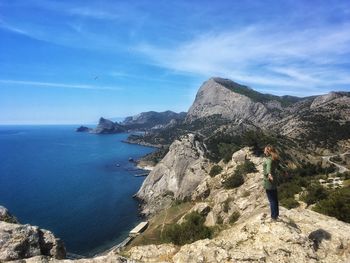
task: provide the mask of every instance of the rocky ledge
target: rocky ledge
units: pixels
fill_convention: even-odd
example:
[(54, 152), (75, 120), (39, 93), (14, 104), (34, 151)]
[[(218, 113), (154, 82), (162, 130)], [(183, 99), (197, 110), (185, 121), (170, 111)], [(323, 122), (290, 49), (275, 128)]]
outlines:
[(50, 231), (26, 224), (25, 225), (19, 224), (18, 220), (10, 214), (6, 208), (0, 206), (0, 262), (4, 262), (18, 260), (42, 255), (51, 258), (62, 259), (66, 257), (66, 251), (63, 243), (60, 239), (55, 237)]

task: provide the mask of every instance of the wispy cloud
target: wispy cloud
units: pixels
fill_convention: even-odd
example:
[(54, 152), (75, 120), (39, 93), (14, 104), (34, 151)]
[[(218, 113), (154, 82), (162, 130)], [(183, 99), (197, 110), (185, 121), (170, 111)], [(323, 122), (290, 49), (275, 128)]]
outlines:
[(109, 12), (102, 10), (98, 10), (90, 8), (84, 7), (76, 7), (74, 8), (73, 8), (65, 10), (65, 12), (71, 15), (75, 15), (84, 17), (97, 19), (106, 20), (114, 20), (120, 18), (120, 14), (119, 16), (116, 12)]
[(345, 69), (339, 70), (338, 65), (349, 62), (350, 55), (350, 24), (346, 23), (342, 25), (303, 29), (289, 29), (289, 31), (275, 27), (261, 25), (251, 26), (237, 30), (230, 30), (219, 33), (206, 33), (185, 42), (180, 43), (175, 47), (163, 47), (150, 44), (143, 44), (136, 47), (137, 51), (147, 56), (153, 64), (173, 70), (206, 76), (223, 75), (238, 81), (265, 86), (301, 87), (316, 91), (315, 87), (342, 84), (350, 84), (349, 73)]
[(123, 89), (119, 87), (103, 86), (98, 85), (78, 84), (61, 83), (49, 82), (32, 81), (22, 80), (14, 80), (2, 79), (1, 78), (0, 83), (5, 84), (15, 85), (44, 87), (63, 88), (77, 89), (98, 90), (110, 90), (119, 91)]

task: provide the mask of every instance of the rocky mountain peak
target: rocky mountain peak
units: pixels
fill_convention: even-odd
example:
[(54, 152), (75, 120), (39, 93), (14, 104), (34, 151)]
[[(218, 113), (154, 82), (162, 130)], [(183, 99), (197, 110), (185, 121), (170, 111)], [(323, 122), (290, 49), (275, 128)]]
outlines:
[(272, 103), (265, 103), (272, 101), (276, 96), (272, 96), (271, 101), (261, 94), (245, 86), (239, 84), (227, 79), (217, 78), (212, 78), (202, 84), (197, 94), (194, 102), (190, 108), (186, 117), (186, 122), (192, 122), (197, 119), (204, 118), (214, 115), (222, 116), (221, 118), (234, 121), (241, 120), (248, 120), (254, 123), (258, 123), (262, 125), (275, 122), (277, 120), (273, 113), (269, 110), (272, 108), (281, 108), (281, 103), (277, 100)]

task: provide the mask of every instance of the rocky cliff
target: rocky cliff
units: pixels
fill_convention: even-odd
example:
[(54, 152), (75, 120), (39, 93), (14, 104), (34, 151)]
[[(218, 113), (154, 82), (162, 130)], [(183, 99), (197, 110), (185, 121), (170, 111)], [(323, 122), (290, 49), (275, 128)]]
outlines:
[(207, 166), (204, 157), (204, 149), (203, 147), (194, 134), (189, 134), (177, 140), (170, 146), (169, 151), (163, 159), (156, 166), (150, 173), (144, 181), (136, 196), (144, 202), (143, 206), (142, 213), (147, 215), (156, 212), (170, 204), (173, 198), (179, 199), (183, 199), (191, 196), (192, 192), (202, 181), (206, 174), (205, 166)]
[[(280, 221), (276, 222), (270, 221), (268, 203), (262, 185), (261, 177), (263, 158), (256, 157), (249, 148), (244, 148), (234, 153), (231, 160), (227, 163), (218, 163), (223, 168), (222, 172), (212, 178), (205, 171), (211, 167), (205, 159), (201, 157), (202, 146), (197, 143), (194, 135), (189, 135), (174, 143), (169, 156), (165, 160), (159, 171), (165, 171), (157, 178), (155, 173), (150, 181), (142, 187), (141, 195), (148, 199), (147, 192), (151, 190), (148, 186), (155, 185), (157, 195), (150, 194), (151, 199), (146, 200), (153, 204), (162, 206), (162, 203), (154, 203), (153, 197), (157, 198), (170, 189), (175, 192), (168, 197), (179, 197), (188, 196), (192, 203), (192, 207), (184, 215), (196, 210), (205, 216), (205, 225), (210, 226), (220, 226), (222, 231), (212, 238), (199, 240), (182, 246), (178, 246), (170, 243), (166, 244), (135, 246), (128, 250), (122, 252), (123, 257), (118, 250), (113, 250), (107, 254), (102, 256), (77, 260), (59, 259), (37, 254), (20, 262), (157, 262), (181, 263), (202, 262), (298, 262), (323, 262), (327, 263), (348, 262), (350, 258), (350, 225), (331, 217), (320, 214), (302, 207), (288, 210), (280, 206)], [(225, 189), (222, 184), (235, 169), (247, 159), (254, 163), (257, 170), (244, 175), (244, 183), (239, 187), (232, 189)], [(196, 171), (202, 173), (197, 183), (186, 189), (188, 185), (183, 183), (189, 180), (188, 176), (196, 174)], [(239, 212), (240, 218), (234, 223), (230, 223), (229, 218), (235, 212)], [(182, 168), (182, 173), (175, 174), (171, 172), (175, 167)], [(179, 219), (179, 223), (186, 220), (184, 216)], [(175, 160), (170, 164), (170, 157)], [(188, 163), (183, 159), (189, 159)]]
[(107, 134), (116, 133), (125, 132), (125, 128), (121, 125), (117, 123), (115, 123), (109, 120), (102, 117), (99, 120), (99, 122), (96, 128), (90, 131), (91, 133), (100, 134)]
[(17, 219), (10, 214), (6, 208), (0, 206), (0, 262), (5, 262), (38, 256), (42, 255), (51, 258), (62, 259), (66, 257), (66, 251), (63, 243), (60, 239), (55, 237), (50, 231), (26, 224), (24, 225), (20, 224)]
[(241, 93), (235, 92), (228, 87), (228, 83), (235, 87), (239, 88), (248, 92), (252, 92), (252, 90), (247, 87), (245, 87), (233, 82), (223, 82), (223, 79), (217, 78), (211, 78), (201, 86), (197, 94), (194, 102), (190, 108), (186, 117), (186, 122), (192, 122), (197, 119), (207, 117), (213, 115), (221, 115), (221, 118), (232, 120), (248, 120), (254, 123), (258, 123), (261, 125), (266, 125), (271, 124), (278, 120), (273, 111), (272, 110), (274, 109), (281, 110), (281, 103), (276, 100), (272, 100), (265, 103), (259, 101), (255, 101), (247, 95)]
[[(263, 158), (257, 157), (247, 147), (233, 154), (231, 161), (226, 164), (220, 163), (223, 169), (219, 175), (212, 177), (205, 175), (202, 181), (192, 193), (193, 206), (187, 213), (197, 211), (206, 217), (205, 224), (209, 226), (225, 225), (224, 230), (212, 239), (199, 240), (187, 245), (177, 246), (170, 244), (138, 246), (131, 248), (125, 255), (140, 262), (259, 262), (350, 262), (350, 225), (328, 216), (323, 215), (301, 207), (289, 210), (280, 206), (280, 221), (273, 223), (270, 219), (268, 204), (262, 185), (262, 168)], [(255, 164), (257, 171), (244, 175), (244, 184), (237, 188), (231, 189), (223, 189), (223, 183), (229, 174), (232, 174), (236, 167), (247, 159)], [(234, 212), (239, 212), (240, 216), (237, 222), (230, 224), (229, 219)], [(178, 222), (183, 222), (185, 215)]]

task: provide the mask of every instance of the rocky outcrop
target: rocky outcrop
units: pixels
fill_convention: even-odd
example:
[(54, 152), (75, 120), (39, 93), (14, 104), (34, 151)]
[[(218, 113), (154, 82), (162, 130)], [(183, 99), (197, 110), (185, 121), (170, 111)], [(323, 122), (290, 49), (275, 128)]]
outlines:
[[(232, 159), (228, 164), (220, 163), (224, 171), (214, 177), (206, 176), (193, 193), (191, 197), (195, 201), (207, 187), (211, 191), (187, 212), (197, 211), (206, 217), (205, 225), (210, 226), (222, 224), (227, 227), (219, 235), (212, 239), (201, 240), (182, 246), (175, 246), (167, 244), (134, 247), (126, 253), (130, 257), (147, 262), (214, 262), (287, 262), (346, 262), (350, 260), (350, 225), (331, 217), (320, 214), (304, 208), (299, 208), (288, 210), (280, 206), (280, 221), (275, 222), (270, 220), (268, 204), (262, 184), (262, 167), (263, 159), (253, 155), (249, 148), (244, 148), (232, 155)], [(222, 184), (228, 174), (232, 173), (238, 165), (247, 159), (251, 160), (257, 168), (257, 172), (246, 174), (244, 184), (236, 189), (223, 189)], [(237, 210), (241, 215), (235, 224), (229, 222), (230, 215)], [(185, 215), (177, 223), (183, 222)]]
[[(186, 117), (186, 122), (192, 122), (197, 119), (208, 117), (214, 115), (221, 115), (221, 118), (234, 121), (239, 120), (247, 120), (255, 124), (264, 125), (271, 124), (278, 120), (278, 116), (277, 118), (270, 109), (281, 109), (281, 104), (277, 101), (271, 101), (265, 104), (259, 101), (255, 101), (251, 98), (238, 92), (235, 92), (227, 87), (225, 85), (220, 78), (211, 78), (201, 86), (197, 94), (194, 102), (190, 108)], [(243, 89), (250, 89), (240, 85), (231, 81), (231, 85), (236, 85)]]
[(92, 131), (92, 129), (85, 126), (81, 126), (77, 128), (76, 131), (77, 132), (88, 132)]
[(174, 142), (170, 147), (168, 152), (161, 162), (158, 163), (146, 178), (136, 196), (144, 202), (142, 212), (143, 214), (148, 215), (156, 212), (170, 204), (173, 199), (183, 199), (192, 195), (192, 191), (200, 184), (206, 175), (206, 164), (204, 156), (204, 149), (200, 142), (196, 138), (195, 134), (189, 134)]
[(15, 223), (15, 224), (19, 223), (16, 217), (13, 216), (8, 210), (8, 209), (3, 206), (0, 206), (0, 221), (6, 222), (9, 223)]
[(288, 210), (281, 208), (281, 221), (277, 222), (272, 222), (265, 216), (269, 209), (264, 209), (258, 210), (248, 218), (240, 221), (228, 229), (220, 233), (218, 237), (211, 239), (200, 240), (190, 244), (182, 246), (180, 249), (169, 262), (211, 262), (215, 263), (224, 262), (318, 262), (345, 262), (350, 259), (350, 239), (346, 231), (350, 230), (350, 225), (328, 217), (308, 210), (299, 209)]
[(115, 123), (107, 119), (105, 119), (101, 117), (98, 124), (96, 128), (91, 131), (91, 133), (100, 134), (109, 134), (125, 132), (125, 128), (121, 125), (117, 123)]
[(50, 231), (26, 224), (24, 225), (16, 223), (8, 223), (0, 220), (0, 262), (5, 262), (38, 256), (42, 255), (58, 259), (62, 259), (66, 257), (66, 251), (63, 243), (60, 239), (55, 237)]

